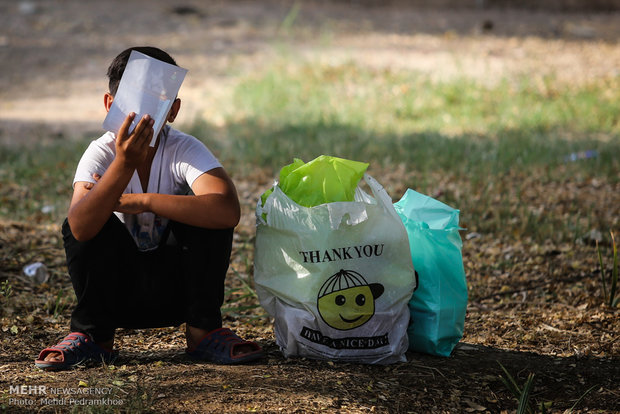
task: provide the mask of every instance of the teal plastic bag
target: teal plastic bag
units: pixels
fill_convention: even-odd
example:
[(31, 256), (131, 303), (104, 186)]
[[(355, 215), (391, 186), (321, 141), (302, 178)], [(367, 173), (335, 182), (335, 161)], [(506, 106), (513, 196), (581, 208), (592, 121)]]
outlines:
[(456, 345), (462, 339), (468, 297), (466, 280), (462, 257), (462, 241), (458, 231), (459, 211), (430, 197), (408, 189), (404, 196), (394, 206), (405, 226), (408, 234), (413, 264), (418, 274), (419, 284), (409, 303), (411, 322), (408, 332), (410, 350), (441, 356), (449, 356)]

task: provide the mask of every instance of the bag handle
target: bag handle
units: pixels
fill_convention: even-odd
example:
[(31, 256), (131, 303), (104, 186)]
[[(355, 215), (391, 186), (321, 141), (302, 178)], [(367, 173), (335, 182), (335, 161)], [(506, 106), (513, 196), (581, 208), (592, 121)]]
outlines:
[(345, 202), (336, 202), (327, 204), (330, 214), (330, 227), (334, 230), (338, 229), (343, 221), (348, 225), (356, 225), (368, 219), (367, 211), (364, 204), (376, 204), (382, 207), (385, 212), (391, 215), (395, 221), (402, 222), (393, 205), (392, 199), (382, 185), (370, 175), (365, 172), (363, 178), (373, 193), (374, 199), (369, 197), (358, 185), (355, 196), (355, 203)]
[(400, 222), (401, 220), (396, 211), (393, 205), (393, 201), (387, 192), (381, 184), (371, 176), (369, 174), (365, 173), (363, 178), (370, 188), (378, 204), (382, 206), (385, 211), (389, 214), (395, 219)]

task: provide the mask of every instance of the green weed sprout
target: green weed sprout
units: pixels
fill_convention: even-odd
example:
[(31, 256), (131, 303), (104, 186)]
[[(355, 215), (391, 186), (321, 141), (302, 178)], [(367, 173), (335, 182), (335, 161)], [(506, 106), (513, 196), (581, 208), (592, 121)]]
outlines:
[[(236, 277), (241, 283), (243, 287), (229, 289), (225, 293), (226, 297), (233, 294), (239, 295), (229, 299), (229, 306), (222, 308), (222, 312), (235, 317), (245, 317), (242, 312), (249, 310), (255, 309), (261, 306), (258, 302), (258, 296), (256, 292), (246, 280), (241, 275), (237, 270), (231, 267), (232, 270)], [(253, 299), (256, 301), (247, 305), (243, 305), (242, 302), (246, 299)], [(256, 316), (250, 317), (251, 320), (261, 318), (266, 315), (262, 314)]]
[[(506, 376), (500, 376), (500, 378), (506, 387), (514, 396), (518, 402), (517, 414), (534, 414), (535, 412), (530, 402), (531, 392), (535, 375), (536, 374), (530, 373), (522, 389), (518, 385), (514, 378), (510, 374), (504, 366), (498, 361), (498, 363)], [(584, 392), (570, 408), (564, 411), (564, 414), (571, 414), (573, 411), (591, 391), (595, 389), (598, 385), (594, 385)], [(541, 414), (547, 414), (547, 408), (552, 407), (552, 402), (541, 402), (538, 407)]]
[(7, 300), (12, 294), (12, 287), (7, 279), (0, 284), (0, 296), (4, 296)]
[(62, 314), (63, 314), (72, 303), (73, 302), (66, 297), (64, 288), (61, 288), (58, 292), (54, 301), (48, 303), (48, 313), (54, 316), (54, 318), (58, 318)]
[[(12, 294), (12, 287), (9, 283), (7, 279), (0, 284), (0, 298), (4, 298), (0, 303), (0, 316), (3, 312), (3, 308), (4, 310), (5, 304), (8, 308), (8, 300), (9, 298)], [(6, 302), (6, 304), (4, 303), (2, 302)]]
[[(530, 372), (522, 390), (515, 380), (503, 365), (499, 361), (498, 363), (506, 376), (499, 377), (509, 391), (514, 395), (518, 402), (517, 414), (526, 414), (524, 413), (535, 414), (529, 401), (532, 385), (533, 387), (534, 374)], [(541, 410), (544, 414), (546, 411), (546, 406), (543, 402), (541, 405)]]
[(607, 287), (606, 274), (601, 250), (597, 240), (596, 245), (601, 275), (601, 280), (603, 291), (603, 301), (608, 304), (608, 306), (613, 308), (617, 306), (620, 301), (620, 297), (616, 298), (616, 292), (618, 280), (618, 251), (613, 232), (610, 231), (612, 243), (612, 257), (613, 265), (611, 271), (611, 282), (608, 296)]

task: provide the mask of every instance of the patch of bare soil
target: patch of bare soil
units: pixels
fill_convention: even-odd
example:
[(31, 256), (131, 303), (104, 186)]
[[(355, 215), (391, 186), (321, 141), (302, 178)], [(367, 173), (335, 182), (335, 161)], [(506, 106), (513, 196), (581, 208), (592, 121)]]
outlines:
[[(522, 386), (530, 372), (535, 374), (532, 398), (538, 402), (551, 402), (550, 412), (564, 412), (591, 388), (573, 412), (620, 412), (620, 339), (619, 312), (603, 306), (595, 249), (589, 238), (571, 245), (535, 241), (522, 234), (465, 234), (464, 257), (470, 293), (464, 339), (449, 359), (409, 352), (406, 363), (378, 366), (283, 358), (275, 344), (271, 322), (259, 307), (227, 313), (224, 323), (246, 338), (256, 340), (268, 352), (265, 359), (246, 366), (229, 367), (195, 362), (184, 357), (183, 327), (119, 332), (116, 346), (122, 351), (114, 365), (82, 367), (62, 374), (39, 371), (32, 364), (39, 351), (66, 335), (73, 298), (65, 266), (58, 225), (30, 223), (0, 222), (0, 282), (8, 280), (13, 294), (0, 297), (0, 410), (8, 412), (49, 412), (86, 411), (89, 400), (108, 398), (108, 406), (93, 407), (101, 412), (434, 412), (513, 412), (518, 404), (502, 382), (500, 362)], [(156, 44), (168, 50), (191, 74), (184, 88), (187, 121), (210, 112), (240, 75), (261, 66), (275, 54), (282, 37), (281, 23), (291, 10), (291, 2), (184, 2), (184, 9), (159, 0), (88, 2), (68, 1), (0, 1), (0, 141), (18, 144), (41, 139), (61, 139), (98, 131), (103, 114), (100, 102), (105, 87), (104, 72), (109, 60), (123, 48), (135, 44)], [(552, 74), (569, 82), (587, 82), (598, 77), (615, 76), (620, 65), (618, 14), (610, 13), (569, 13), (504, 9), (416, 9), (393, 3), (388, 7), (370, 5), (365, 2), (303, 3), (293, 30), (285, 33), (296, 51), (313, 59), (354, 60), (361, 64), (421, 70), (439, 77), (470, 76), (491, 81), (508, 76)], [(243, 287), (240, 278), (251, 280), (254, 242), (253, 209), (256, 198), (270, 185), (271, 176), (264, 174), (237, 183), (244, 209), (242, 222), (237, 230), (228, 288)], [(607, 182), (585, 183), (576, 180), (559, 184), (531, 182), (533, 193), (551, 195), (543, 205), (564, 218), (576, 201), (575, 188), (600, 198), (591, 203), (592, 217), (607, 213), (609, 205), (617, 205), (620, 188)], [(52, 278), (39, 286), (19, 278), (23, 266), (36, 260), (46, 263)], [(411, 178), (395, 172), (374, 173), (393, 195), (400, 195)], [(47, 395), (16, 393), (14, 386), (46, 386)], [(456, 180), (446, 191), (467, 185)], [(241, 304), (256, 305), (251, 297)]]
[[(35, 368), (32, 362), (40, 350), (65, 336), (74, 299), (66, 272), (58, 225), (0, 223), (0, 279), (10, 281), (14, 294), (2, 299), (0, 369), (0, 405), (10, 412), (34, 408), (43, 412), (64, 412), (76, 407), (76, 395), (63, 395), (61, 390), (104, 390), (120, 410), (132, 412), (317, 412), (514, 412), (517, 403), (501, 380), (503, 365), (522, 387), (529, 374), (535, 374), (533, 401), (551, 403), (550, 412), (562, 412), (572, 406), (587, 390), (591, 389), (574, 412), (620, 412), (618, 384), (620, 344), (619, 310), (603, 307), (595, 251), (587, 238), (577, 244), (538, 243), (525, 237), (466, 233), (464, 257), (470, 295), (464, 338), (449, 359), (408, 352), (408, 362), (387, 366), (373, 366), (302, 359), (285, 359), (276, 347), (271, 322), (260, 308), (239, 308), (258, 304), (255, 298), (236, 300), (244, 292), (230, 293), (227, 299), (230, 310), (223, 322), (244, 337), (257, 341), (267, 352), (266, 358), (246, 366), (229, 367), (196, 362), (185, 357), (183, 327), (142, 330), (120, 330), (116, 345), (122, 354), (112, 366), (88, 366), (62, 373), (46, 373)], [(227, 287), (238, 288), (251, 277), (253, 256), (253, 202), (268, 185), (268, 180), (238, 182), (244, 205), (243, 220), (236, 233), (233, 259)], [(19, 277), (23, 265), (36, 261), (46, 262), (51, 274), (50, 282), (36, 286)], [(47, 386), (50, 400), (42, 400), (40, 395), (11, 395), (12, 385)], [(381, 174), (391, 191), (400, 192), (411, 178), (387, 173)], [(555, 199), (576, 183), (568, 183), (559, 190), (554, 182), (532, 190)], [(597, 191), (618, 203), (618, 188), (597, 182)], [(82, 398), (98, 399), (102, 396), (76, 394)], [(24, 408), (25, 400), (32, 401), (33, 406)]]

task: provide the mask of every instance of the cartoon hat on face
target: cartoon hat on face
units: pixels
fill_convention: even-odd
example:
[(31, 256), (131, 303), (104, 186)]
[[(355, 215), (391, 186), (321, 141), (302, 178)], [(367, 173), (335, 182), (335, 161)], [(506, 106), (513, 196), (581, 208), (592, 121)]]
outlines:
[(384, 287), (378, 283), (369, 284), (362, 275), (355, 271), (342, 269), (337, 273), (331, 276), (320, 288), (317, 300), (317, 306), (323, 321), (332, 327), (341, 330), (349, 330), (360, 326), (367, 322), (374, 315), (375, 307), (375, 299), (379, 298), (384, 291)]

